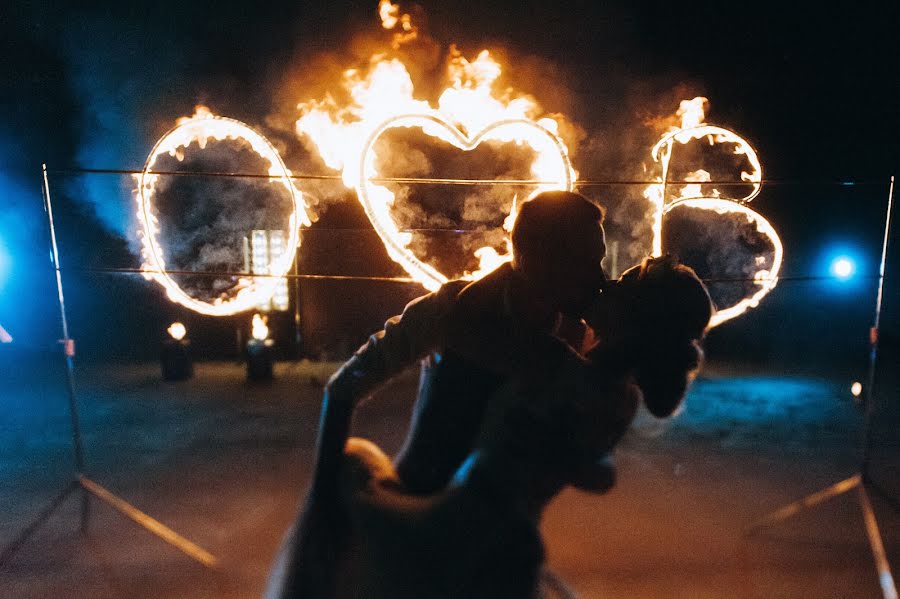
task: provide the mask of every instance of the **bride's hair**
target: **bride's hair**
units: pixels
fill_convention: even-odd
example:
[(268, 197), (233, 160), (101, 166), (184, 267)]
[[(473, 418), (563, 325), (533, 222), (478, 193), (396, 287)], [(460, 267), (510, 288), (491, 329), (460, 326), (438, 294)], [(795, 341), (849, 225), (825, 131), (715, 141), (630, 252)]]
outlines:
[(623, 273), (617, 285), (617, 292), (623, 297), (621, 323), (627, 333), (629, 354), (633, 365), (635, 381), (642, 392), (645, 406), (654, 415), (661, 418), (671, 416), (680, 406), (688, 386), (699, 368), (703, 355), (701, 344), (713, 312), (713, 306), (705, 286), (693, 270), (669, 256), (647, 258), (640, 264)]

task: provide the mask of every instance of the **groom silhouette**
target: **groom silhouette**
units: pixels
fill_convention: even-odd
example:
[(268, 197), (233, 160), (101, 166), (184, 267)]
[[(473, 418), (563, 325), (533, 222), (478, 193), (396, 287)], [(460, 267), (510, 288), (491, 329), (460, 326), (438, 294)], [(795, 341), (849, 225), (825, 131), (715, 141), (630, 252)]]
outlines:
[[(408, 304), (401, 315), (389, 319), (330, 379), (324, 391), (313, 482), (297, 528), (289, 532), (272, 580), (278, 588), (271, 590), (275, 596), (329, 597), (333, 573), (329, 567), (342, 550), (341, 534), (345, 523), (338, 500), (338, 472), (354, 408), (387, 381), (416, 362), (423, 362), (419, 390), (407, 439), (394, 464), (406, 493), (426, 495), (444, 488), (472, 448), (492, 394), (513, 375), (547, 368), (553, 360), (562, 359), (560, 338), (583, 325), (581, 318), (607, 283), (601, 264), (606, 252), (602, 210), (581, 195), (569, 191), (542, 192), (520, 206), (512, 232), (513, 260), (476, 282), (452, 281)], [(600, 462), (594, 472), (587, 472), (579, 485), (599, 491), (612, 485), (612, 469), (608, 462)], [(579, 345), (578, 334), (565, 339)]]

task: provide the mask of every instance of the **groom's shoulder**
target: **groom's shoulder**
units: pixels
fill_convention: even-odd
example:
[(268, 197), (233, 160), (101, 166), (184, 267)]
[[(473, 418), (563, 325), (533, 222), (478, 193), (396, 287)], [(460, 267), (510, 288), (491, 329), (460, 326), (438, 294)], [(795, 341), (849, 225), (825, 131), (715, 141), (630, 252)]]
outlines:
[(405, 323), (415, 326), (433, 326), (434, 321), (442, 321), (450, 316), (454, 312), (458, 297), (461, 292), (470, 282), (461, 280), (455, 280), (444, 283), (441, 287), (434, 291), (418, 297), (409, 302), (405, 307), (401, 316), (395, 316), (386, 323), (386, 327), (401, 320)]
[(503, 308), (506, 291), (512, 272), (510, 264), (505, 264), (477, 281), (471, 281), (460, 289), (456, 296), (455, 307), (463, 313), (478, 314), (492, 314)]
[(437, 290), (419, 297), (408, 303), (403, 311), (402, 318), (406, 322), (439, 320), (445, 324), (459, 323), (461, 318), (466, 321), (484, 316), (495, 316), (502, 307), (508, 276), (505, 268), (501, 268), (476, 281), (460, 279), (448, 281)]

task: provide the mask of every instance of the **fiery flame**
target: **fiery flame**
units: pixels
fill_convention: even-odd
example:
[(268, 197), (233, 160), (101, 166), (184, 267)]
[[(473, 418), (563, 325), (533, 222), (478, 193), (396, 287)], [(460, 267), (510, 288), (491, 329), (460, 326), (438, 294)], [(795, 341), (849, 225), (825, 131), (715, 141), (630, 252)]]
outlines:
[[(776, 286), (783, 257), (783, 246), (775, 229), (765, 218), (745, 205), (760, 193), (762, 181), (762, 169), (757, 153), (748, 142), (730, 130), (705, 123), (705, 105), (709, 102), (703, 97), (682, 101), (676, 115), (681, 117), (681, 126), (670, 128), (650, 151), (654, 161), (660, 163), (662, 171), (657, 183), (648, 187), (644, 194), (651, 202), (654, 208), (652, 256), (662, 256), (662, 227), (664, 215), (676, 207), (681, 206), (713, 211), (719, 214), (738, 214), (744, 216), (748, 222), (756, 225), (757, 231), (769, 239), (775, 249), (771, 265), (766, 265), (758, 259), (756, 265), (761, 267), (753, 274), (753, 282), (758, 288), (753, 294), (734, 305), (716, 312), (709, 325), (713, 327), (733, 318), (758, 305), (759, 301)], [(746, 156), (750, 166), (750, 171), (741, 171), (741, 180), (747, 182), (751, 188), (748, 194), (739, 198), (726, 198), (718, 189), (712, 189), (707, 197), (703, 196), (702, 184), (711, 180), (709, 172), (701, 169), (688, 174), (685, 179), (688, 183), (679, 187), (667, 183), (673, 151), (677, 144), (682, 145), (705, 138), (710, 145), (727, 143), (734, 145), (734, 154)]]
[(256, 341), (265, 341), (269, 335), (269, 329), (267, 325), (267, 319), (263, 317), (258, 313), (253, 315), (251, 335)]
[[(365, 68), (344, 70), (341, 84), (350, 100), (341, 104), (331, 95), (298, 104), (297, 134), (310, 141), (327, 166), (340, 172), (344, 185), (357, 191), (357, 196), (391, 257), (426, 288), (434, 290), (446, 281), (447, 277), (415, 256), (410, 248), (412, 233), (400, 229), (390, 213), (397, 196), (378, 179), (376, 141), (391, 129), (412, 128), (468, 152), (484, 141), (512, 142), (530, 147), (536, 154), (530, 170), (537, 192), (556, 189), (572, 190), (577, 176), (569, 160), (568, 149), (559, 135), (559, 118), (546, 116), (533, 97), (498, 88), (502, 67), (486, 49), (470, 60), (451, 46), (444, 86), (435, 103), (416, 98), (414, 85), (406, 65), (398, 58), (376, 53)], [(752, 295), (713, 315), (712, 327), (751, 309), (776, 285), (784, 248), (774, 228), (766, 219), (745, 205), (761, 192), (762, 170), (758, 156), (748, 142), (730, 130), (705, 123), (705, 97), (682, 101), (677, 113), (681, 126), (670, 128), (652, 148), (651, 155), (661, 166), (661, 174), (644, 193), (653, 205), (652, 255), (662, 255), (662, 227), (665, 214), (679, 206), (742, 216), (775, 246), (771, 265), (764, 256), (757, 259), (753, 282), (758, 287)], [(205, 107), (198, 107), (195, 116), (184, 118), (155, 145), (138, 180), (137, 199), (146, 276), (164, 285), (171, 299), (205, 315), (225, 315), (251, 309), (271, 296), (279, 279), (290, 268), (295, 252), (286, 252), (272, 267), (272, 276), (257, 280), (250, 276), (240, 279), (233, 299), (202, 302), (188, 296), (167, 273), (158, 239), (159, 227), (152, 203), (159, 176), (152, 168), (164, 152), (183, 160), (185, 150), (195, 141), (202, 150), (210, 139), (242, 139), (270, 164), (269, 176), (288, 190), (294, 204), (286, 247), (298, 247), (301, 224), (310, 225), (301, 194), (291, 182), (291, 174), (274, 148), (265, 138), (243, 123), (211, 114)], [(688, 174), (686, 183), (668, 184), (673, 149), (704, 138), (710, 145), (729, 144), (736, 155), (744, 156), (751, 167), (740, 175), (751, 191), (741, 198), (727, 197), (715, 189), (704, 191), (712, 177), (705, 169)], [(378, 10), (383, 29), (394, 32), (392, 45), (395, 49), (419, 35), (410, 15), (389, 0), (380, 0)], [(511, 258), (508, 237), (505, 255), (489, 246), (474, 251), (480, 267), (466, 276), (474, 281)], [(258, 313), (253, 318), (253, 338), (266, 339), (269, 330)], [(515, 202), (502, 227), (510, 231), (516, 209)]]
[(399, 48), (402, 44), (415, 40), (418, 36), (418, 32), (416, 28), (413, 24), (411, 15), (405, 13), (401, 14), (399, 5), (391, 3), (390, 0), (380, 0), (378, 8), (379, 16), (381, 20), (383, 28), (387, 30), (394, 30), (399, 25), (399, 30), (394, 33), (392, 44), (393, 49)]
[(181, 341), (186, 335), (186, 328), (184, 324), (180, 322), (173, 322), (167, 329), (168, 334), (176, 341)]
[(249, 276), (240, 278), (233, 298), (226, 301), (218, 299), (211, 303), (197, 300), (186, 293), (166, 271), (163, 253), (158, 237), (161, 228), (152, 202), (160, 175), (153, 173), (153, 167), (160, 156), (166, 153), (183, 161), (185, 150), (195, 141), (202, 150), (210, 140), (240, 139), (247, 142), (255, 152), (270, 164), (268, 172), (271, 181), (281, 184), (289, 192), (293, 206), (289, 217), (287, 247), (296, 248), (300, 241), (300, 225), (310, 225), (302, 194), (293, 184), (290, 172), (275, 149), (267, 139), (246, 124), (236, 120), (214, 115), (205, 106), (198, 106), (193, 116), (178, 119), (176, 126), (160, 138), (150, 153), (141, 174), (136, 176), (137, 182), (136, 198), (138, 206), (139, 236), (141, 240), (144, 276), (161, 284), (171, 300), (202, 314), (217, 316), (229, 315), (252, 309), (272, 296), (280, 278), (288, 273), (296, 252), (285, 252), (272, 266), (272, 277), (258, 278)]
[[(496, 94), (493, 87), (503, 70), (485, 49), (471, 62), (452, 47), (446, 75), (447, 86), (439, 96), (436, 106), (414, 98), (414, 87), (407, 68), (400, 60), (374, 56), (366, 73), (353, 69), (344, 72), (343, 84), (351, 99), (349, 106), (338, 107), (333, 98), (298, 104), (301, 116), (296, 123), (296, 132), (311, 139), (328, 166), (341, 171), (345, 185), (355, 188), (359, 199), (392, 258), (425, 287), (434, 290), (448, 278), (417, 258), (410, 250), (411, 234), (400, 230), (389, 212), (396, 197), (389, 189), (372, 182), (377, 179), (375, 143), (382, 134), (393, 128), (419, 128), (425, 133), (467, 151), (488, 140), (526, 144), (535, 151), (536, 157), (531, 167), (531, 175), (540, 182), (535, 192), (552, 189), (572, 190), (576, 175), (569, 161), (567, 147), (558, 136), (558, 122), (550, 117), (538, 118), (542, 112), (534, 99), (526, 95)], [(511, 258), (508, 252), (502, 256), (490, 246), (475, 251), (480, 263), (479, 268), (467, 276), (477, 279)]]

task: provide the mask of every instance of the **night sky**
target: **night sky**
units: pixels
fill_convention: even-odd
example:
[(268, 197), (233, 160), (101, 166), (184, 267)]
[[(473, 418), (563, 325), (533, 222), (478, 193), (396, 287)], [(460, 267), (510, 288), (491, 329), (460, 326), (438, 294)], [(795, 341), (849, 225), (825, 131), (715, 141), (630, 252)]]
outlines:
[[(400, 4), (425, 26), (433, 46), (443, 53), (452, 42), (467, 56), (488, 47), (508, 63), (510, 81), (520, 90), (535, 95), (549, 112), (562, 112), (586, 132), (579, 167), (582, 177), (631, 178), (651, 135), (644, 121), (674, 112), (678, 100), (704, 94), (711, 99), (710, 121), (734, 129), (752, 141), (762, 156), (766, 179), (816, 181), (858, 180), (878, 183), (852, 188), (823, 185), (778, 185), (766, 189), (757, 204), (794, 248), (784, 273), (796, 276), (818, 274), (820, 256), (832, 238), (858, 248), (870, 276), (880, 247), (888, 178), (900, 169), (897, 57), (898, 9), (896, 3), (852, 3), (839, 7), (821, 3), (795, 3), (649, 2), (504, 3), (483, 1)], [(199, 102), (279, 136), (278, 122), (290, 118), (291, 103), (318, 96), (316, 68), (358, 66), (374, 43), (387, 44), (391, 35), (380, 31), (375, 0), (354, 2), (189, 3), (185, 2), (94, 2), (87, 8), (59, 2), (19, 2), (0, 13), (0, 106), (0, 325), (40, 343), (58, 334), (39, 183), (40, 163), (56, 168), (139, 168), (155, 139)], [(108, 180), (68, 178), (54, 181), (66, 265), (105, 266), (128, 264), (133, 238), (130, 205)], [(83, 313), (112, 312), (125, 301), (140, 301), (148, 287), (88, 278), (72, 282), (73, 308)], [(117, 301), (97, 304), (97, 287), (117, 289)], [(871, 297), (840, 292), (840, 300), (860, 307)], [(309, 84), (307, 98), (297, 97), (297, 89)]]

